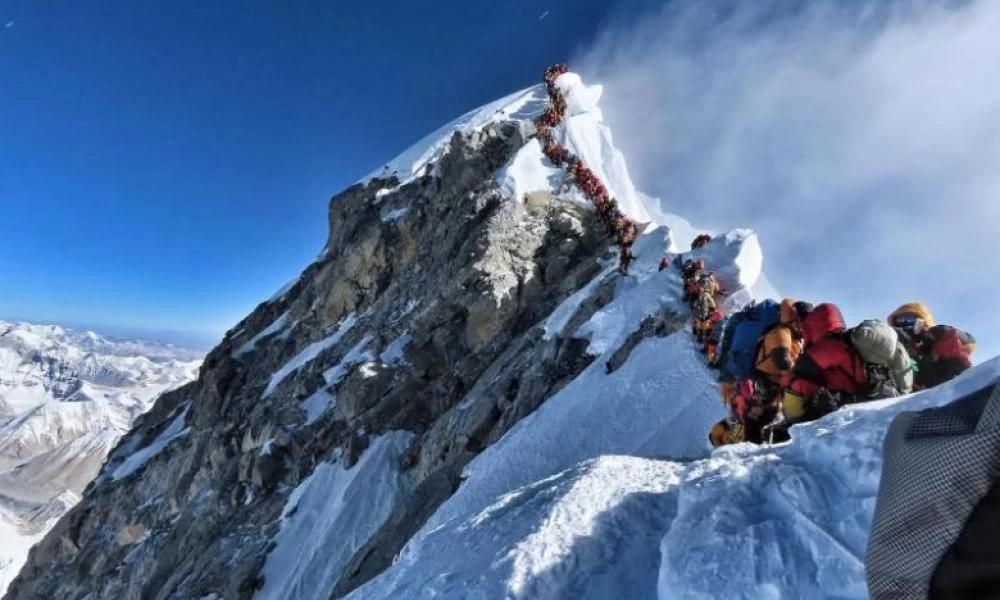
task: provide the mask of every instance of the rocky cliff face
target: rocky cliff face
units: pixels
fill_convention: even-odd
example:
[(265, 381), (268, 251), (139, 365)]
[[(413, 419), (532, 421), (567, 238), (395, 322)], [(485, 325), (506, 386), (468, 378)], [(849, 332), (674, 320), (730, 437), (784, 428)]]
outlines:
[[(394, 178), (376, 179), (347, 189), (330, 201), (330, 237), (323, 255), (283, 294), (257, 307), (207, 358), (197, 381), (162, 397), (112, 454), (100, 477), (86, 490), (83, 501), (32, 551), (28, 564), (9, 589), (9, 598), (224, 598), (249, 598), (266, 585), (265, 562), (291, 503), (288, 495), (326, 468), (352, 473), (368, 447), (392, 437), (392, 444), (378, 447), (396, 473), (390, 493), (365, 515), (366, 526), (349, 536), (326, 540), (340, 568), (318, 574), (331, 597), (339, 597), (386, 569), (405, 543), (459, 486), (462, 467), (591, 363), (585, 341), (548, 333), (539, 324), (570, 295), (593, 280), (591, 292), (561, 319), (561, 329), (572, 330), (610, 300), (615, 277), (599, 277), (615, 260), (591, 210), (540, 191), (514, 201), (495, 184), (495, 173), (523, 147), (530, 125), (512, 119), (453, 136), (433, 169), (400, 185)], [(648, 324), (649, 336), (677, 329), (678, 322)]]

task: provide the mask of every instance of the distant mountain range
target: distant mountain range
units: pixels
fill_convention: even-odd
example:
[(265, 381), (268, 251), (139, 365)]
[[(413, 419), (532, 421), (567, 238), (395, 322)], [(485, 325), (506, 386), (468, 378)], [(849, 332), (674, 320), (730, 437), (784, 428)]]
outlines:
[(195, 379), (203, 353), (169, 344), (148, 341), (111, 339), (91, 331), (76, 331), (54, 326), (0, 321), (0, 595), (22, 564), (30, 547), (79, 499), (79, 495), (96, 474), (114, 445), (131, 427), (135, 418), (149, 409), (161, 393)]

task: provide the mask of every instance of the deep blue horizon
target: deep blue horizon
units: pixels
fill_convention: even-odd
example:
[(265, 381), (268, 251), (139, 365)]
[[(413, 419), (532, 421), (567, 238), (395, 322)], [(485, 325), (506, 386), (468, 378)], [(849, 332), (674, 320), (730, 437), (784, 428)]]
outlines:
[(262, 1), (205, 5), (190, 0), (174, 3), (1, 3), (0, 70), (5, 80), (0, 100), (0, 198), (8, 225), (0, 243), (0, 317), (140, 334), (170, 332), (209, 344), (313, 260), (325, 242), (328, 199), (445, 122), (470, 109), (538, 81), (546, 65), (566, 58), (593, 38), (610, 13), (606, 3), (594, 1), (513, 2), (489, 7), (468, 3), (403, 4), (388, 11), (365, 3), (343, 6), (311, 1), (285, 7)]

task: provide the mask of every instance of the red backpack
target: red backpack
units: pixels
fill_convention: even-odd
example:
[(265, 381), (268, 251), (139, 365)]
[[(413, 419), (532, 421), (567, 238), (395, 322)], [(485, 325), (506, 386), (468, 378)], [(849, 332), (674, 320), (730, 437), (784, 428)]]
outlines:
[(818, 305), (801, 320), (801, 327), (806, 347), (821, 340), (830, 334), (845, 330), (846, 325), (841, 312), (837, 306), (831, 303), (824, 303)]
[(846, 325), (841, 312), (835, 304), (825, 303), (816, 306), (801, 322), (801, 327), (805, 340), (804, 356), (808, 357), (821, 370), (821, 377), (809, 377), (803, 369), (796, 370), (793, 378), (799, 381), (791, 386), (796, 392), (808, 397), (819, 387), (825, 387), (833, 391), (855, 394), (865, 390), (869, 384), (864, 361), (849, 343), (845, 335)]

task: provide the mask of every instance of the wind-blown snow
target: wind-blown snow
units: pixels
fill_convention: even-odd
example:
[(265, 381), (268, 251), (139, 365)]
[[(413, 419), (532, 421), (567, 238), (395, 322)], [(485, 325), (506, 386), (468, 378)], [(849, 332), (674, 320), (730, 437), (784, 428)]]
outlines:
[(188, 409), (187, 405), (159, 435), (153, 442), (130, 455), (111, 474), (112, 479), (117, 480), (127, 477), (143, 467), (147, 462), (157, 456), (172, 442), (187, 435), (191, 429), (184, 427)]
[(357, 315), (353, 313), (340, 321), (334, 332), (325, 338), (307, 346), (287, 362), (277, 371), (273, 374), (262, 396), (267, 398), (279, 384), (290, 375), (313, 360), (325, 350), (335, 345), (351, 330), (358, 320)]
[(255, 600), (283, 600), (289, 598), (300, 600), (327, 600), (331, 589), (350, 558), (387, 519), (408, 490), (406, 478), (399, 468), (400, 459), (414, 437), (410, 432), (395, 431), (374, 439), (353, 467), (346, 470), (340, 462), (321, 464), (291, 495), (283, 512), (282, 527), (275, 540), (276, 546), (268, 556), (263, 570), (264, 586), (255, 596)]
[(640, 224), (653, 222), (642, 195), (638, 193), (629, 174), (623, 154), (615, 147), (610, 129), (603, 123), (603, 115), (597, 105), (602, 93), (602, 86), (586, 86), (576, 73), (565, 73), (555, 81), (564, 94), (567, 102), (567, 112), (560, 127), (555, 128), (556, 139), (583, 161), (606, 186), (624, 214)]
[[(722, 305), (732, 310), (760, 294), (776, 295), (762, 272), (763, 254), (754, 231), (738, 230), (715, 236), (706, 247), (688, 252), (692, 239), (705, 231), (661, 209), (660, 202), (637, 191), (600, 111), (601, 86), (587, 86), (572, 72), (555, 81), (567, 98), (567, 113), (553, 135), (602, 180), (627, 216), (647, 226), (633, 248), (636, 258), (627, 277), (616, 275), (610, 261), (598, 276), (566, 300), (541, 324), (545, 337), (583, 338), (594, 362), (466, 466), (461, 485), (408, 542), (390, 568), (349, 595), (352, 600), (426, 599), (572, 599), (776, 598), (865, 598), (863, 557), (881, 468), (881, 444), (889, 422), (900, 411), (944, 404), (1000, 378), (1000, 357), (978, 366), (955, 381), (911, 397), (845, 408), (816, 422), (792, 428), (793, 441), (777, 446), (738, 445), (711, 452), (706, 431), (726, 413), (718, 394), (716, 373), (708, 369), (685, 328), (666, 337), (646, 337), (633, 346), (626, 360), (609, 373), (609, 361), (648, 318), (687, 321), (678, 268), (656, 269), (665, 253), (703, 260), (729, 294)], [(369, 539), (409, 489), (398, 462), (410, 441), (410, 434), (392, 433), (376, 440), (351, 470), (338, 463), (321, 465), (289, 498), (278, 537), (264, 568), (266, 582), (256, 598), (326, 598), (353, 553)], [(370, 177), (396, 175), (406, 183), (443, 155), (454, 132), (469, 133), (499, 120), (534, 120), (547, 102), (544, 86), (535, 86), (469, 113), (432, 134)], [(558, 190), (566, 178), (531, 140), (495, 176), (495, 181), (515, 201), (536, 190), (580, 202), (579, 193)], [(365, 372), (376, 372), (368, 335), (324, 375), (335, 386), (359, 362)], [(266, 393), (333, 343), (327, 338), (309, 346), (274, 374)], [(327, 387), (301, 404), (310, 424), (336, 403)], [(598, 291), (610, 289), (613, 298), (581, 323), (573, 317)], [(402, 336), (377, 357), (384, 364), (400, 364), (409, 335)]]

